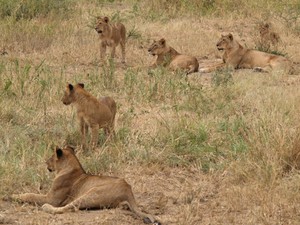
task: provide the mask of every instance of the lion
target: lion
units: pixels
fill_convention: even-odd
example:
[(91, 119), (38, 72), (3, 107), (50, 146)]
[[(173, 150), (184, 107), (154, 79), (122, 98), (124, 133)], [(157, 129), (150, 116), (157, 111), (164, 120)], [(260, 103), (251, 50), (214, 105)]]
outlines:
[(270, 72), (272, 70), (287, 70), (291, 71), (291, 62), (286, 58), (282, 56), (267, 53), (255, 50), (248, 49), (239, 44), (233, 37), (234, 36), (230, 33), (227, 35), (222, 35), (216, 46), (218, 50), (224, 50), (223, 58), (223, 62), (227, 67), (231, 67), (235, 69), (254, 69), (258, 71), (266, 72)]
[(276, 49), (281, 40), (279, 34), (271, 30), (271, 27), (269, 23), (261, 23), (259, 27), (260, 38), (259, 45), (262, 49), (269, 50), (272, 44)]
[(199, 71), (198, 70), (199, 66), (198, 60), (194, 57), (186, 55), (181, 54), (171, 47), (166, 44), (166, 40), (163, 38), (161, 39), (153, 42), (151, 46), (150, 46), (148, 50), (149, 54), (150, 54), (157, 57), (156, 61), (151, 65), (151, 68), (156, 68), (154, 67), (161, 66), (168, 67), (172, 70), (178, 70), (178, 69), (186, 71), (187, 75), (188, 74)]
[(162, 224), (151, 215), (143, 212), (139, 209), (133, 194), (131, 187), (124, 179), (116, 177), (97, 175), (91, 175), (86, 173), (75, 154), (74, 149), (67, 145), (65, 148), (56, 147), (51, 157), (46, 161), (47, 169), (51, 172), (55, 172), (56, 174), (51, 187), (47, 194), (26, 193), (22, 194), (13, 194), (9, 199), (24, 203), (28, 203), (40, 205), (42, 206), (43, 211), (54, 214), (59, 214), (72, 211), (87, 209), (115, 208), (122, 205), (127, 205), (132, 212), (141, 218), (146, 223)]
[(68, 105), (72, 103), (77, 107), (77, 115), (80, 122), (81, 140), (82, 147), (85, 148), (86, 146), (86, 136), (89, 128), (91, 131), (91, 139), (92, 147), (96, 147), (98, 140), (98, 130), (103, 127), (104, 132), (107, 137), (111, 137), (114, 133), (114, 127), (116, 111), (116, 103), (113, 98), (109, 97), (104, 97), (99, 100), (84, 89), (84, 84), (78, 83), (77, 85), (67, 84), (66, 90), (62, 99), (63, 104)]
[(123, 23), (112, 23), (110, 22), (108, 17), (97, 17), (97, 20), (95, 29), (99, 35), (99, 37), (101, 41), (100, 49), (100, 53), (101, 61), (103, 61), (106, 51), (107, 46), (108, 46), (112, 48), (111, 53), (111, 58), (115, 58), (115, 51), (117, 46), (119, 45), (121, 46), (122, 54), (122, 63), (125, 63), (125, 55), (126, 33), (126, 29)]

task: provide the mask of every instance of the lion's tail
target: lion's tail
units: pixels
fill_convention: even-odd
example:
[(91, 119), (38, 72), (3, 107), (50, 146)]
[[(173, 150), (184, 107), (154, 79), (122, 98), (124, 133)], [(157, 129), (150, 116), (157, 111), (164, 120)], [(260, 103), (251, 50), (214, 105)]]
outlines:
[(128, 199), (127, 204), (132, 212), (139, 216), (139, 217), (143, 218), (144, 223), (149, 224), (151, 223), (157, 225), (161, 225), (161, 223), (159, 221), (155, 220), (155, 219), (152, 215), (142, 212), (138, 207), (135, 200), (134, 199), (133, 197), (132, 199)]

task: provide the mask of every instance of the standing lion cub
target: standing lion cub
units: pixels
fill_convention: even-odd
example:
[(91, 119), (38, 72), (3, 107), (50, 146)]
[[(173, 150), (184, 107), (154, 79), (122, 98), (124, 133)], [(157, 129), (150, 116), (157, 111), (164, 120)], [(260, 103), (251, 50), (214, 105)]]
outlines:
[(196, 58), (195, 57), (181, 54), (171, 47), (166, 44), (166, 40), (163, 38), (161, 39), (153, 42), (151, 46), (150, 46), (148, 50), (149, 54), (154, 55), (152, 56), (157, 56), (157, 58), (153, 65), (150, 67), (154, 68), (161, 65), (165, 67), (169, 67), (172, 70), (182, 70), (186, 71), (187, 74), (195, 72), (199, 71), (198, 70), (199, 64)]
[(122, 204), (126, 203), (131, 211), (143, 219), (145, 223), (153, 223), (157, 225), (160, 225), (160, 222), (156, 221), (152, 215), (142, 212), (138, 207), (133, 194), (131, 187), (124, 179), (116, 177), (91, 175), (85, 172), (76, 156), (73, 148), (68, 146), (63, 149), (56, 147), (52, 156), (46, 161), (47, 169), (51, 172), (57, 172), (53, 181), (52, 186), (47, 194), (37, 194), (33, 193), (17, 194), (12, 194), (11, 199), (21, 202), (26, 202), (41, 205), (43, 210), (49, 213), (55, 214), (78, 210), (79, 209), (90, 209), (113, 208), (117, 207)]
[(79, 83), (76, 85), (68, 84), (65, 91), (64, 95), (62, 99), (63, 104), (68, 105), (72, 103), (76, 106), (77, 110), (77, 115), (80, 122), (80, 129), (82, 137), (82, 147), (85, 148), (86, 146), (86, 137), (89, 128), (91, 131), (91, 139), (92, 147), (96, 147), (98, 140), (98, 132), (100, 128), (103, 128), (107, 138), (114, 134), (114, 124), (116, 112), (116, 104), (114, 100), (110, 97), (104, 97), (99, 100), (84, 89), (84, 84)]
[(100, 51), (101, 61), (103, 61), (106, 51), (107, 46), (108, 46), (112, 48), (111, 53), (111, 58), (115, 58), (115, 54), (116, 46), (120, 45), (121, 46), (122, 54), (122, 63), (125, 63), (125, 53), (126, 35), (126, 31), (125, 26), (121, 23), (112, 23), (110, 22), (108, 17), (97, 17), (97, 20), (95, 29), (99, 35), (100, 41), (101, 39)]

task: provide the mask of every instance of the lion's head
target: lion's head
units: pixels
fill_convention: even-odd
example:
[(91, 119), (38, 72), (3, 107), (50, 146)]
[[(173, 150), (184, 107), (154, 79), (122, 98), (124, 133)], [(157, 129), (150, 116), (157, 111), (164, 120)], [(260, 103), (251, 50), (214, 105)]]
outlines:
[(260, 24), (259, 29), (260, 35), (262, 36), (268, 33), (269, 33), (270, 29), (270, 24), (266, 23), (264, 24)]
[(110, 33), (109, 28), (109, 18), (107, 17), (97, 17), (96, 25), (95, 29), (99, 35), (103, 36), (103, 37)]
[(164, 38), (161, 39), (157, 41), (153, 41), (153, 42), (149, 48), (148, 49), (149, 54), (153, 55), (153, 56), (162, 54), (163, 53), (167, 50), (166, 47), (166, 42)]
[(221, 37), (218, 42), (217, 45), (216, 44), (218, 50), (225, 50), (231, 47), (233, 42), (233, 36), (230, 32), (228, 35), (221, 35)]
[(64, 93), (64, 95), (62, 99), (63, 104), (68, 105), (75, 101), (75, 94), (77, 89), (82, 89), (84, 88), (84, 84), (80, 83), (76, 84), (78, 85), (73, 86), (72, 84), (68, 84), (66, 87), (66, 89)]
[(58, 172), (70, 166), (75, 168), (79, 166), (81, 168), (80, 164), (76, 156), (75, 157), (75, 152), (73, 148), (69, 146), (62, 148), (56, 147), (53, 154), (46, 162), (48, 171), (53, 172)]

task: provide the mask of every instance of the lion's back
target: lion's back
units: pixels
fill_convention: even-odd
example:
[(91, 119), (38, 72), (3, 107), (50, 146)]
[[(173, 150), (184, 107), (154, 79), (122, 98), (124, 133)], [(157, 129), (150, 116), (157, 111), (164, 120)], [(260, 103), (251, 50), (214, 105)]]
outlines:
[(194, 66), (195, 69), (198, 70), (199, 64), (198, 60), (195, 57), (187, 55), (179, 54), (181, 55), (177, 55), (171, 63), (172, 65), (182, 68), (189, 68), (190, 66)]

